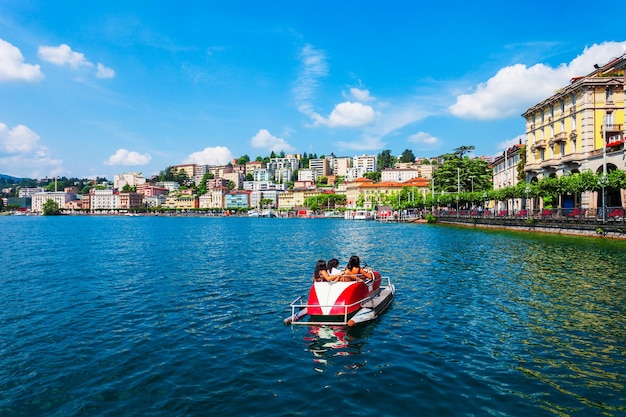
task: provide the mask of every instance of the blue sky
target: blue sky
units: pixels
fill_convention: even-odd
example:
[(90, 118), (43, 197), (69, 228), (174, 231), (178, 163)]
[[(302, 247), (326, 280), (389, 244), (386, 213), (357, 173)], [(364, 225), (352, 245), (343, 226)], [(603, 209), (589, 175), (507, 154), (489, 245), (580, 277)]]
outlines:
[(395, 2), (351, 1), (243, 1), (215, 2), (193, 1), (65, 1), (3, 0), (0, 4), (0, 173), (21, 177), (106, 177), (112, 180), (115, 173), (139, 171), (148, 176), (180, 163), (222, 164), (247, 153), (252, 159), (277, 151), (355, 156), (390, 149), (395, 156), (410, 148), (416, 156), (433, 157), (463, 146), (475, 146), (475, 155), (497, 155), (525, 132), (521, 113), (568, 83), (571, 77), (591, 72), (595, 63), (602, 64), (626, 52), (623, 11), (589, 15), (588, 2), (502, 1)]

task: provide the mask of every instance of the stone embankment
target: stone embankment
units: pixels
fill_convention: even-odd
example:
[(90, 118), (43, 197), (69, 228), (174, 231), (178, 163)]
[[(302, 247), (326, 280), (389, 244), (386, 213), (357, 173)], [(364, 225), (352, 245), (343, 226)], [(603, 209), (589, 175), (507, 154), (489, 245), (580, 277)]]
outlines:
[(587, 219), (582, 221), (572, 222), (556, 220), (517, 219), (511, 218), (500, 219), (496, 218), (491, 218), (471, 217), (471, 218), (448, 216), (436, 216), (436, 222), (442, 224), (448, 224), (469, 227), (476, 227), (494, 229), (503, 229), (530, 232), (592, 237), (618, 239), (626, 239), (626, 223), (623, 219), (609, 222), (603, 222), (599, 219)]

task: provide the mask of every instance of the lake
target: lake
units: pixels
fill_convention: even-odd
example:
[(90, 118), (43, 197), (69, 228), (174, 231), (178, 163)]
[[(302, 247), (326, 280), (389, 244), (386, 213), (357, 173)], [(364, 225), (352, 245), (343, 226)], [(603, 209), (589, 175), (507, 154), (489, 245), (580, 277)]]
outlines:
[[(0, 416), (322, 416), (331, 412), (364, 416), (626, 416), (626, 241), (470, 229), (436, 225), (384, 223), (332, 219), (82, 216), (33, 217), (1, 216), (0, 221), (3, 272), (0, 279)], [(396, 284), (396, 298), (391, 308), (375, 322), (355, 328), (283, 325), (291, 300), (307, 293), (316, 260), (337, 257), (343, 265), (353, 253)]]

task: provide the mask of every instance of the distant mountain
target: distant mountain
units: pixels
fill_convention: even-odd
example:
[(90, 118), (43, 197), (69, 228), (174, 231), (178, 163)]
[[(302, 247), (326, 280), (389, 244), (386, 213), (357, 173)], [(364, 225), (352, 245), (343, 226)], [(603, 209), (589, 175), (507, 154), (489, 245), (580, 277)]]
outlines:
[(0, 179), (6, 180), (5, 181), (10, 179), (14, 181), (14, 182), (18, 182), (22, 180), (22, 178), (18, 178), (8, 175), (4, 174), (0, 174)]

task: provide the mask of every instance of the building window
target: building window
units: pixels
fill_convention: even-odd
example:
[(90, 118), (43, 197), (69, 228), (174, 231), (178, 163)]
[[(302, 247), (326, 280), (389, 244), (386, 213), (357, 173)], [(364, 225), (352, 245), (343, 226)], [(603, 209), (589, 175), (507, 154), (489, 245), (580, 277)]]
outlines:
[(561, 100), (560, 105), (561, 113), (563, 114), (565, 110), (565, 100)]
[(572, 116), (571, 119), (571, 130), (574, 131), (575, 131), (577, 127), (576, 124), (576, 116)]
[(560, 128), (560, 132), (565, 132), (565, 119), (562, 119), (560, 123), (561, 127)]
[(612, 86), (608, 86), (606, 89), (606, 102), (612, 102), (613, 100), (613, 95), (614, 87)]
[(565, 144), (564, 142), (560, 142), (560, 154), (563, 155), (565, 154)]
[(571, 97), (572, 105), (576, 105), (576, 93), (572, 93), (572, 99)]
[(540, 159), (542, 162), (545, 158), (545, 150), (544, 148), (540, 148)]

